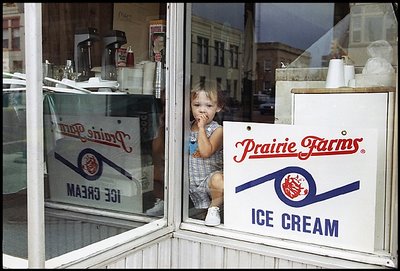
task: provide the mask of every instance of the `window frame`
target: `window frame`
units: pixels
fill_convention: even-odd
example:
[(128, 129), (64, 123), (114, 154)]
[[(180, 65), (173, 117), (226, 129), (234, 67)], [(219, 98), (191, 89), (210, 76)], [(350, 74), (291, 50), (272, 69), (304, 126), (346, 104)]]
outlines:
[(263, 63), (264, 71), (265, 72), (271, 72), (272, 70), (272, 60), (270, 59), (264, 59)]
[[(391, 208), (392, 217), (390, 233), (393, 237), (394, 242), (390, 244), (391, 253), (369, 254), (347, 251), (295, 242), (251, 234), (241, 231), (225, 230), (223, 226), (214, 228), (206, 227), (199, 220), (188, 218), (188, 186), (187, 181), (188, 172), (186, 151), (188, 147), (189, 130), (188, 125), (190, 116), (189, 95), (186, 90), (190, 88), (190, 67), (191, 57), (182, 52), (190, 52), (191, 44), (185, 39), (191, 35), (191, 3), (167, 3), (167, 41), (174, 46), (167, 46), (166, 53), (166, 64), (168, 68), (166, 74), (167, 102), (166, 106), (167, 112), (166, 126), (170, 128), (166, 130), (166, 168), (173, 168), (173, 171), (166, 170), (168, 189), (165, 195), (168, 199), (167, 218), (160, 219), (143, 226), (101, 241), (80, 249), (79, 253), (73, 252), (64, 254), (57, 258), (44, 261), (40, 252), (36, 262), (30, 262), (30, 258), (35, 258), (35, 253), (29, 256), (29, 260), (22, 259), (3, 254), (3, 267), (18, 268), (36, 267), (57, 268), (69, 268), (73, 267), (86, 268), (93, 267), (106, 258), (121, 255), (121, 251), (127, 251), (147, 243), (151, 239), (171, 233), (178, 229), (182, 231), (203, 233), (204, 240), (211, 240), (216, 236), (248, 242), (286, 250), (285, 254), (289, 259), (292, 251), (302, 251), (312, 254), (322, 255), (329, 257), (385, 266), (397, 256), (397, 225), (398, 209), (397, 154), (398, 108), (397, 91), (394, 118), (395, 142), (392, 165), (395, 169), (392, 177), (393, 181)], [(33, 20), (35, 23), (26, 39), (32, 47), (27, 47), (27, 59), (33, 70), (41, 65), (41, 60), (35, 48), (41, 48), (40, 40), (41, 36), (41, 3), (24, 3), (26, 22)], [(30, 186), (29, 195), (32, 201), (29, 211), (31, 215), (28, 222), (31, 228), (36, 228), (37, 232), (41, 233), (38, 226), (42, 221), (41, 206), (44, 200), (40, 186), (41, 179), (38, 177), (39, 187)], [(37, 80), (42, 68), (28, 76), (27, 81), (34, 92), (41, 93), (41, 81)], [(40, 234), (29, 241), (33, 251), (41, 247)], [(41, 163), (33, 163), (35, 169), (41, 169)], [(38, 113), (32, 112), (33, 117), (43, 115)], [(30, 98), (37, 99), (36, 94)], [(28, 39), (32, 36), (38, 38)], [(29, 103), (35, 102), (30, 99)]]
[(230, 62), (229, 63), (229, 68), (238, 69), (239, 50), (239, 47), (236, 45), (234, 45), (230, 44), (229, 55)]
[[(20, 51), (21, 49), (21, 41), (22, 41), (20, 32), (21, 22), (21, 18), (16, 16), (11, 16), (13, 17), (6, 17), (3, 21), (3, 37), (4, 35), (4, 31), (8, 32), (7, 33), (7, 44), (8, 44), (7, 48), (2, 48), (10, 51)], [(19, 33), (17, 37), (13, 37), (15, 33)], [(5, 38), (4, 40), (3, 38), (3, 45), (4, 45)], [(5, 27), (5, 23), (6, 21), (7, 25)]]
[(199, 36), (197, 36), (197, 63), (202, 64), (208, 64), (209, 62), (209, 39)]
[(214, 66), (223, 67), (225, 66), (224, 61), (225, 63), (225, 55), (224, 57), (225, 49), (225, 42), (216, 40), (214, 42)]

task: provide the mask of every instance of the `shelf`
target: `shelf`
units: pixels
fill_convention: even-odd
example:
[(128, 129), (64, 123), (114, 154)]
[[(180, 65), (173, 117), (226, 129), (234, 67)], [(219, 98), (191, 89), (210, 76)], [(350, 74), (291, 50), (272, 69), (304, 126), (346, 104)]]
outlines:
[(395, 92), (397, 88), (390, 86), (377, 86), (373, 87), (359, 87), (353, 88), (349, 87), (335, 88), (293, 88), (290, 93), (299, 94), (327, 94), (348, 93), (380, 93)]

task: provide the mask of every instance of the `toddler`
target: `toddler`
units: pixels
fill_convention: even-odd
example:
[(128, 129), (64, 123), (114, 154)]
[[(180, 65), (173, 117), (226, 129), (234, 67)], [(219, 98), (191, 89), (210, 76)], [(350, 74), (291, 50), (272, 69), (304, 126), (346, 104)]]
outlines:
[(221, 111), (223, 104), (222, 96), (215, 86), (207, 89), (203, 87), (195, 87), (191, 92), (191, 111), (194, 118), (191, 122), (190, 135), (189, 182), (189, 194), (193, 203), (195, 208), (202, 209), (208, 208), (207, 214), (205, 220), (205, 225), (210, 226), (216, 226), (220, 224), (220, 207), (223, 201), (223, 152), (222, 148), (223, 140), (223, 130), (222, 126), (213, 120), (217, 112)]

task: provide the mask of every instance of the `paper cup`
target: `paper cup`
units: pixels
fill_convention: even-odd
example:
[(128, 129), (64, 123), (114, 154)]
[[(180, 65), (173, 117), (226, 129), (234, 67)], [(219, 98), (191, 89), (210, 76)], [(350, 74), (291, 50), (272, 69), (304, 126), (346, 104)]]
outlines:
[(350, 80), (355, 78), (355, 70), (354, 65), (344, 65), (344, 82), (346, 86), (350, 86)]
[(335, 88), (342, 87), (346, 86), (345, 82), (344, 73), (344, 63), (343, 59), (331, 59), (329, 63), (328, 71), (327, 75), (326, 84), (326, 88)]
[(350, 79), (348, 85), (350, 87), (355, 88), (356, 87), (356, 83), (355, 79)]

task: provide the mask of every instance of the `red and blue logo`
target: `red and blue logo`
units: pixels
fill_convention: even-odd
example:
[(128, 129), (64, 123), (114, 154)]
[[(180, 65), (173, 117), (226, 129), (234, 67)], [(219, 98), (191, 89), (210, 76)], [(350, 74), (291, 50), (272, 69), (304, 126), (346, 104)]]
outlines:
[(90, 181), (94, 181), (101, 177), (103, 170), (103, 162), (107, 164), (114, 169), (131, 180), (133, 179), (132, 175), (121, 167), (117, 165), (113, 162), (101, 154), (94, 150), (90, 148), (86, 148), (81, 151), (78, 156), (77, 161), (77, 166), (76, 166), (56, 152), (55, 154), (55, 158), (73, 170), (84, 178)]
[(296, 166), (290, 166), (263, 176), (240, 185), (235, 188), (235, 193), (237, 193), (252, 188), (268, 181), (275, 180), (274, 185), (276, 194), (282, 202), (292, 207), (301, 207), (332, 198), (358, 190), (360, 187), (360, 180), (348, 184), (317, 195), (317, 188), (316, 183), (312, 175), (306, 169)]

